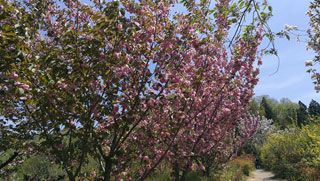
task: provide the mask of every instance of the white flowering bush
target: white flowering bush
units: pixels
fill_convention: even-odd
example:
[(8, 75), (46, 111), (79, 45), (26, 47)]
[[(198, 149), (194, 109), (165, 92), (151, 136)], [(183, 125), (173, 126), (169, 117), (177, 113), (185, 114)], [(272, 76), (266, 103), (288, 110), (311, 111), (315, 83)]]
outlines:
[(275, 133), (277, 129), (276, 128), (272, 123), (273, 123), (273, 121), (272, 119), (268, 119), (264, 117), (259, 120), (259, 126), (255, 135), (247, 142), (243, 148), (243, 150), (245, 153), (252, 154), (258, 159), (259, 159), (260, 151), (260, 149), (264, 143), (267, 138), (268, 135), (272, 133)]
[(319, 92), (320, 90), (320, 75), (319, 71), (320, 53), (320, 0), (313, 0), (309, 6), (309, 10), (307, 14), (309, 16), (310, 20), (310, 29), (308, 30), (309, 38), (308, 44), (308, 48), (314, 50), (316, 54), (316, 56), (311, 60), (306, 60), (305, 65), (309, 68), (308, 71), (312, 75), (312, 79), (314, 82), (316, 91)]

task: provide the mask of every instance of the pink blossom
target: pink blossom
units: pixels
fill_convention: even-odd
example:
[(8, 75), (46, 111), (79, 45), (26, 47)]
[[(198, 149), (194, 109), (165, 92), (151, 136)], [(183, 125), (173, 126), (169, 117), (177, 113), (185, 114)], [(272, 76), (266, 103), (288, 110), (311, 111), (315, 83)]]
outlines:
[(117, 24), (117, 28), (118, 30), (122, 30), (123, 27), (122, 24), (118, 23), (120, 24)]
[(113, 113), (118, 113), (119, 109), (119, 106), (115, 105), (113, 109)]
[(24, 97), (20, 97), (20, 100), (23, 101), (27, 100), (29, 98), (22, 96)]
[(118, 60), (121, 56), (121, 52), (116, 52), (115, 55), (115, 56)]
[(29, 90), (30, 90), (30, 86), (28, 84), (22, 83), (18, 81), (16, 82), (15, 83), (16, 86), (21, 88), (26, 91)]
[(14, 72), (11, 74), (11, 78), (16, 80), (19, 76), (16, 72)]

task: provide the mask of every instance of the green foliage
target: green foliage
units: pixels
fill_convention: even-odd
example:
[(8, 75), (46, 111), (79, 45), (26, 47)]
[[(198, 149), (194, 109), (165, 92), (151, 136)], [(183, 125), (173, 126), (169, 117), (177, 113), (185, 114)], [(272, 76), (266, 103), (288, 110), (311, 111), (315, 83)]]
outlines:
[(277, 130), (275, 126), (276, 125), (272, 125), (272, 120), (269, 120), (265, 118), (261, 118), (259, 122), (259, 127), (256, 132), (256, 134), (247, 142), (246, 142), (241, 151), (246, 154), (250, 154), (256, 157), (256, 162), (257, 166), (260, 166), (261, 161), (259, 157), (261, 150), (261, 148), (266, 140), (269, 134), (270, 134), (276, 131)]
[[(17, 166), (15, 172), (14, 172), (8, 176), (5, 177), (6, 179), (11, 180), (62, 180), (67, 178), (67, 175), (60, 165), (55, 163), (50, 160), (49, 160), (48, 156), (40, 154), (36, 154), (38, 155), (31, 156), (30, 158), (26, 158), (23, 162), (23, 163)], [(98, 165), (93, 158), (89, 157), (88, 162), (83, 166), (80, 177), (78, 178), (84, 179), (93, 180), (94, 176), (93, 175), (94, 173), (98, 175), (99, 173), (99, 169)]]
[(260, 116), (268, 118), (272, 118), (274, 125), (282, 130), (293, 128), (297, 126), (301, 127), (315, 121), (316, 117), (320, 116), (320, 104), (314, 100), (310, 101), (309, 107), (300, 101), (297, 103), (293, 102), (287, 98), (283, 98), (279, 101), (273, 99), (268, 96), (261, 96), (253, 99), (250, 104), (250, 109), (252, 113)]
[(261, 103), (260, 102), (260, 107), (262, 108), (264, 115), (267, 119), (270, 119), (275, 120), (276, 118), (276, 116), (272, 108), (268, 102), (267, 101), (265, 97), (263, 97)]
[(266, 168), (271, 170), (280, 177), (285, 178), (292, 180), (306, 180), (311, 181), (320, 179), (320, 125), (307, 125), (301, 129), (297, 129), (279, 133), (275, 133), (269, 136), (266, 142), (263, 146), (261, 150), (261, 157), (263, 164)]
[(23, 177), (23, 178), (27, 178), (33, 180), (35, 179), (40, 180), (55, 180), (59, 178), (63, 178), (64, 174), (65, 175), (61, 168), (60, 169), (59, 165), (53, 163), (48, 160), (45, 156), (40, 155), (38, 156), (34, 156), (26, 160), (21, 166), (18, 170), (15, 179)]
[(250, 175), (251, 172), (255, 169), (254, 162), (255, 158), (253, 156), (249, 155), (242, 155), (229, 162), (227, 165), (217, 177), (217, 180), (222, 180), (220, 181), (229, 180), (237, 180), (241, 181), (242, 180), (246, 180), (246, 177)]
[(235, 159), (231, 162), (232, 165), (236, 165), (241, 170), (242, 174), (247, 175), (245, 176), (249, 176), (250, 172), (254, 170), (255, 169), (254, 164), (254, 162), (255, 158), (253, 156), (249, 155), (243, 155)]
[[(186, 177), (186, 181), (225, 181), (232, 180), (245, 181), (247, 176), (249, 176), (251, 172), (255, 169), (254, 164), (254, 162), (255, 158), (251, 155), (242, 155), (230, 161), (223, 167), (218, 170), (211, 170), (210, 177), (206, 176), (204, 172), (200, 171), (195, 171), (188, 173)], [(170, 166), (166, 165), (168, 166), (162, 166), (157, 172), (147, 179), (147, 181), (169, 181), (173, 180), (171, 176), (171, 171)]]
[(282, 130), (286, 128), (293, 127), (296, 125), (297, 115), (298, 106), (297, 104), (292, 102), (288, 99), (286, 98), (282, 98), (284, 99), (281, 99), (279, 104), (277, 104), (276, 109), (277, 118), (276, 123)]
[(312, 116), (320, 116), (320, 105), (317, 101), (313, 100), (312, 100), (309, 105), (308, 111), (311, 117)]
[(251, 114), (256, 115), (256, 116), (259, 115), (259, 108), (260, 110), (258, 102), (254, 100), (251, 101), (249, 107), (250, 105), (250, 110)]
[(10, 175), (12, 173), (16, 171), (17, 164), (18, 166), (21, 159), (19, 153), (12, 149), (7, 149), (7, 150), (0, 152), (0, 175), (4, 177), (6, 177)]
[(170, 172), (166, 171), (161, 173), (156, 173), (149, 178), (145, 180), (147, 181), (168, 181), (172, 180), (171, 178), (170, 171), (168, 171)]
[[(260, 37), (260, 29), (254, 28), (261, 25), (256, 14), (269, 12), (271, 8), (261, 8), (258, 2), (239, 0), (239, 7), (235, 4), (229, 9), (227, 1), (221, 1), (213, 12), (219, 13), (216, 21), (206, 14), (211, 1), (201, 0), (199, 6), (194, 7), (192, 3), (197, 1), (184, 0), (182, 1), (190, 11), (191, 20), (200, 22), (192, 24), (177, 14), (177, 20), (173, 20), (168, 11), (175, 1), (144, 1), (140, 2), (130, 1), (92, 1), (89, 5), (81, 1), (42, 1), (0, 0), (0, 88), (2, 113), (13, 126), (9, 127), (0, 120), (1, 135), (0, 152), (12, 147), (8, 143), (14, 143), (6, 137), (13, 132), (20, 134), (12, 136), (15, 140), (28, 139), (23, 149), (34, 153), (25, 153), (26, 157), (40, 152), (49, 156), (37, 156), (27, 159), (19, 170), (22, 175), (32, 179), (50, 179), (51, 160), (64, 169), (71, 181), (83, 174), (89, 174), (97, 167), (94, 162), (87, 170), (82, 168), (89, 160), (89, 155), (99, 162), (105, 177), (110, 177), (110, 174), (124, 170), (135, 159), (142, 154), (137, 153), (131, 140), (136, 140), (136, 134), (148, 137), (148, 132), (139, 133), (141, 121), (150, 115), (151, 100), (163, 100), (162, 92), (174, 93), (179, 91), (165, 89), (174, 81), (167, 80), (165, 74), (176, 68), (175, 61), (157, 61), (167, 52), (161, 52), (167, 48), (168, 54), (174, 53), (173, 60), (178, 54), (165, 46), (166, 42), (178, 45), (175, 49), (185, 53), (184, 49), (202, 48), (203, 43), (197, 43), (198, 39), (206, 43), (208, 40), (208, 47), (217, 43), (213, 35), (223, 40), (217, 48), (227, 52), (223, 46), (228, 37), (229, 25), (239, 26), (228, 48), (237, 47), (238, 42), (245, 43), (247, 38), (251, 39), (246, 48), (240, 48), (243, 55), (238, 60), (248, 57), (253, 63), (256, 58), (248, 55), (256, 52)], [(229, 84), (229, 78), (225, 79), (233, 90), (245, 80), (237, 72), (244, 69), (251, 85), (242, 84), (252, 90), (257, 72), (250, 63), (248, 70), (244, 65), (247, 61), (239, 61), (239, 66), (229, 66), (235, 70), (230, 78), (236, 84)], [(238, 95), (240, 103), (245, 103), (252, 94), (248, 91), (240, 91), (241, 95), (249, 94), (248, 98), (242, 100)], [(253, 20), (249, 25), (245, 19), (253, 10)], [(200, 34), (192, 34), (193, 28), (202, 29)], [(177, 135), (170, 125), (168, 135)], [(210, 26), (219, 25), (215, 33)], [(228, 92), (224, 85), (219, 93)], [(221, 75), (228, 73), (227, 69), (221, 69)], [(207, 38), (200, 38), (204, 31)], [(215, 101), (210, 101), (216, 110)], [(228, 122), (234, 126), (234, 119)], [(3, 144), (9, 147), (2, 150)], [(194, 45), (189, 48), (188, 41)], [(14, 141), (15, 145), (19, 145), (19, 141)], [(163, 151), (163, 158), (168, 151)], [(239, 76), (239, 84), (235, 80)], [(243, 106), (236, 104), (241, 110)], [(246, 38), (241, 38), (243, 32)], [(157, 97), (154, 92), (160, 92)], [(197, 130), (198, 126), (191, 125)], [(188, 28), (174, 28), (179, 26)], [(142, 34), (150, 35), (149, 38)], [(217, 82), (214, 78), (213, 85)], [(232, 64), (233, 61), (225, 61)]]
[(250, 106), (250, 109), (252, 113), (264, 117), (268, 116), (269, 118), (272, 117), (272, 122), (273, 120), (274, 125), (282, 130), (289, 128), (295, 127), (297, 123), (297, 113), (299, 108), (298, 104), (293, 102), (287, 98), (283, 98), (279, 101), (273, 99), (268, 96), (261, 96), (253, 99)]
[(300, 128), (304, 125), (306, 125), (308, 122), (308, 117), (307, 106), (300, 101), (299, 102), (299, 108), (297, 114), (297, 123)]

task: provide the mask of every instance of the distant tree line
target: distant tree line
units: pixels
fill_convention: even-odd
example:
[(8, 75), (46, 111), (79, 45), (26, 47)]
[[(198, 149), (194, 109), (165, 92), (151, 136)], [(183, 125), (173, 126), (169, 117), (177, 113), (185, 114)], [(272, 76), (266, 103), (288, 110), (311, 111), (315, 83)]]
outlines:
[(273, 120), (273, 124), (283, 130), (284, 129), (297, 126), (301, 128), (302, 126), (306, 125), (315, 120), (316, 117), (320, 116), (320, 104), (316, 100), (312, 100), (307, 107), (304, 103), (300, 101), (296, 103), (287, 98), (283, 98), (279, 101), (276, 100), (268, 96), (260, 96), (254, 98), (251, 103), (251, 111), (255, 114), (265, 118), (269, 120)]

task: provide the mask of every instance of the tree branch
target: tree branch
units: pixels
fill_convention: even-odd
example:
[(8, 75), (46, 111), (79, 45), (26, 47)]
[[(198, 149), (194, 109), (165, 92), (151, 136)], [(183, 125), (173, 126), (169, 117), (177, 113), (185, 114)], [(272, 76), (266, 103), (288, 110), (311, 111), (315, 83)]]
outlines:
[(4, 168), (5, 167), (15, 159), (19, 154), (19, 153), (15, 151), (13, 155), (6, 161), (0, 164), (0, 170)]

